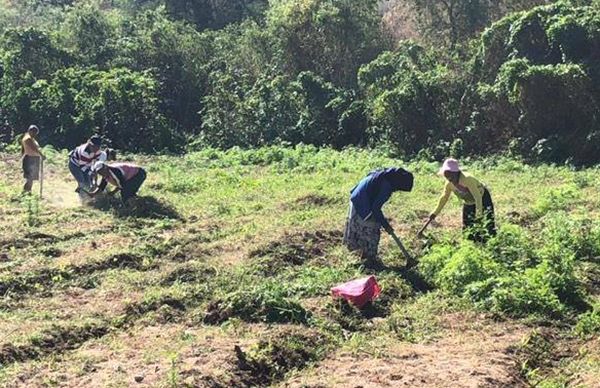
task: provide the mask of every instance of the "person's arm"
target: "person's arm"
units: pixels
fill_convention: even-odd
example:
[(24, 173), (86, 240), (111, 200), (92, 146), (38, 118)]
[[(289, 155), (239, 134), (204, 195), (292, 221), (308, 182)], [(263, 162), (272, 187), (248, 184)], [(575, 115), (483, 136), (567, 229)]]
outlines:
[(91, 196), (95, 196), (97, 194), (102, 191), (104, 191), (107, 186), (108, 182), (105, 178), (103, 178), (100, 184), (94, 190), (89, 193)]
[(442, 195), (439, 199), (438, 204), (436, 208), (432, 213), (430, 217), (433, 218), (437, 217), (447, 203), (452, 192), (451, 184), (449, 181), (445, 186), (444, 191)]
[(115, 187), (115, 189), (111, 191), (109, 191), (106, 193), (110, 196), (112, 196), (119, 192), (122, 189), (119, 187)]
[(391, 196), (392, 192), (390, 185), (385, 181), (381, 183), (381, 185), (378, 194), (372, 203), (371, 207), (372, 213), (371, 217), (372, 217), (387, 231), (391, 231), (391, 226), (385, 217), (382, 211), (383, 205), (388, 201)]
[(475, 202), (476, 208), (476, 217), (480, 218), (483, 214), (483, 210), (482, 199), (483, 193), (479, 189), (479, 182), (475, 178), (471, 177), (465, 177), (464, 185), (469, 191), (473, 197)]

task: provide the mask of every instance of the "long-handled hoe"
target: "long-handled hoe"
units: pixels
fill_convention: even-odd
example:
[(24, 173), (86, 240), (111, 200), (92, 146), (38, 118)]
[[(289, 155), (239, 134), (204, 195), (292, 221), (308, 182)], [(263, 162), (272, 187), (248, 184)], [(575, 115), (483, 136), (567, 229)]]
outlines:
[(406, 249), (403, 244), (399, 237), (396, 235), (394, 231), (389, 231), (390, 236), (392, 237), (400, 249), (404, 256), (406, 260), (406, 267), (409, 268), (413, 267), (416, 263), (414, 259)]
[(43, 197), (43, 190), (44, 172), (44, 162), (42, 157), (40, 157), (40, 176), (39, 174), (40, 182), (40, 189), (39, 194), (41, 200)]
[(419, 231), (417, 235), (418, 239), (419, 238), (423, 237), (423, 234), (426, 229), (431, 223), (433, 220), (434, 219), (429, 219), (425, 224)]

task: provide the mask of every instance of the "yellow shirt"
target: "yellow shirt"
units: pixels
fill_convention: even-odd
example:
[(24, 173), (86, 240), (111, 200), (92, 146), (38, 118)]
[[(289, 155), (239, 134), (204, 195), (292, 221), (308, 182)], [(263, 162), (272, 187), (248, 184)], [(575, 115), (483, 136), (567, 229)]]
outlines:
[(41, 152), (40, 151), (38, 142), (28, 133), (26, 133), (23, 137), (21, 142), (22, 146), (22, 151), (23, 155), (34, 156), (41, 156)]
[(483, 215), (483, 209), (482, 200), (485, 190), (485, 186), (475, 178), (469, 174), (461, 173), (459, 180), (458, 185), (454, 185), (452, 182), (448, 181), (445, 186), (444, 191), (439, 200), (438, 206), (433, 213), (437, 216), (445, 206), (452, 192), (468, 205), (476, 205), (476, 216), (479, 217)]

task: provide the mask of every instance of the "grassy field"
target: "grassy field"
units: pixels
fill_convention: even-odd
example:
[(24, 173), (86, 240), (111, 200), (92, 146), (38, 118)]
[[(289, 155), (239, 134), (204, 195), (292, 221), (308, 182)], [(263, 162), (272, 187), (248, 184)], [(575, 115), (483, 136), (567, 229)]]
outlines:
[[(439, 164), (424, 162), (404, 163), (373, 152), (354, 150), (340, 152), (304, 147), (288, 149), (274, 147), (250, 151), (206, 151), (181, 157), (131, 157), (148, 170), (148, 178), (134, 206), (125, 210), (105, 199), (85, 206), (78, 202), (66, 165), (66, 153), (51, 153), (46, 171), (44, 200), (20, 197), (20, 165), (17, 156), (0, 156), (0, 386), (107, 386), (209, 387), (230, 386), (441, 386), (598, 386), (600, 375), (600, 169), (574, 171), (565, 167), (529, 166), (510, 160), (465, 162), (469, 170), (489, 185), (496, 205), (500, 235), (484, 248), (461, 241), (459, 203), (453, 198), (423, 240), (415, 235), (436, 202), (444, 183), (435, 174)], [(358, 259), (340, 244), (350, 188), (372, 168), (402, 164), (415, 173), (415, 191), (396, 194), (383, 210), (420, 263), (415, 269), (405, 270), (402, 255), (386, 235), (379, 250), (386, 267), (376, 272), (364, 269)], [(338, 283), (372, 273), (376, 276), (384, 291), (372, 306), (361, 312), (330, 297), (329, 289)]]

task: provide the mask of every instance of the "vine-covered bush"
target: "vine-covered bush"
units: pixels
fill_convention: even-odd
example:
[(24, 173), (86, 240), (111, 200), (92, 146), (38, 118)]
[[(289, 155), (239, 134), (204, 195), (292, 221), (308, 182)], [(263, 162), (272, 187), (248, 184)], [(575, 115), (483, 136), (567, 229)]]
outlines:
[(33, 115), (54, 130), (56, 136), (55, 145), (67, 148), (73, 144), (83, 142), (96, 132), (112, 140), (113, 146), (134, 151), (161, 151), (177, 145), (177, 139), (169, 130), (169, 122), (159, 113), (156, 81), (146, 73), (135, 72), (125, 69), (117, 69), (108, 71), (83, 70), (75, 68), (67, 68), (54, 73), (51, 81), (39, 80), (32, 85), (28, 97)]
[(475, 135), (471, 137), (470, 150), (476, 152), (480, 147), (481, 140), (491, 143), (483, 151), (505, 148), (512, 141), (512, 150), (529, 158), (556, 162), (571, 161), (577, 164), (597, 163), (600, 159), (596, 150), (600, 140), (600, 122), (597, 116), (600, 105), (599, 75), (600, 71), (600, 10), (594, 6), (575, 7), (571, 2), (562, 1), (550, 6), (538, 7), (526, 12), (514, 14), (494, 25), (482, 35), (480, 48), (475, 60), (474, 75), (479, 82), (472, 88), (475, 95), (471, 125)]
[(416, 44), (406, 43), (397, 52), (385, 52), (375, 60), (361, 68), (358, 75), (360, 87), (365, 96), (365, 104), (369, 121), (369, 139), (373, 145), (384, 141), (393, 149), (406, 156), (413, 156), (424, 150), (439, 150), (441, 154), (448, 152), (448, 145), (457, 134), (452, 132), (457, 126), (457, 119), (461, 94), (461, 81), (455, 78), (450, 70), (434, 59), (434, 53), (429, 53)]
[(410, 1), (416, 20), (413, 40), (393, 41), (381, 24), (381, 2), (335, 0), (143, 1), (123, 0), (53, 1), (31, 0), (22, 4), (0, 5), (0, 24), (4, 32), (0, 38), (0, 142), (13, 142), (32, 122), (41, 126), (42, 142), (69, 149), (98, 128), (118, 147), (147, 151), (193, 149), (204, 146), (227, 148), (291, 143), (342, 148), (348, 145), (382, 147), (401, 157), (422, 156), (432, 158), (509, 153), (529, 160), (588, 165), (600, 162), (600, 117), (600, 10), (597, 0), (555, 0), (534, 8), (541, 0), (520, 1), (518, 8), (527, 10), (508, 14), (479, 35), (483, 26), (515, 5), (513, 1), (455, 1), (447, 11), (435, 1)]

